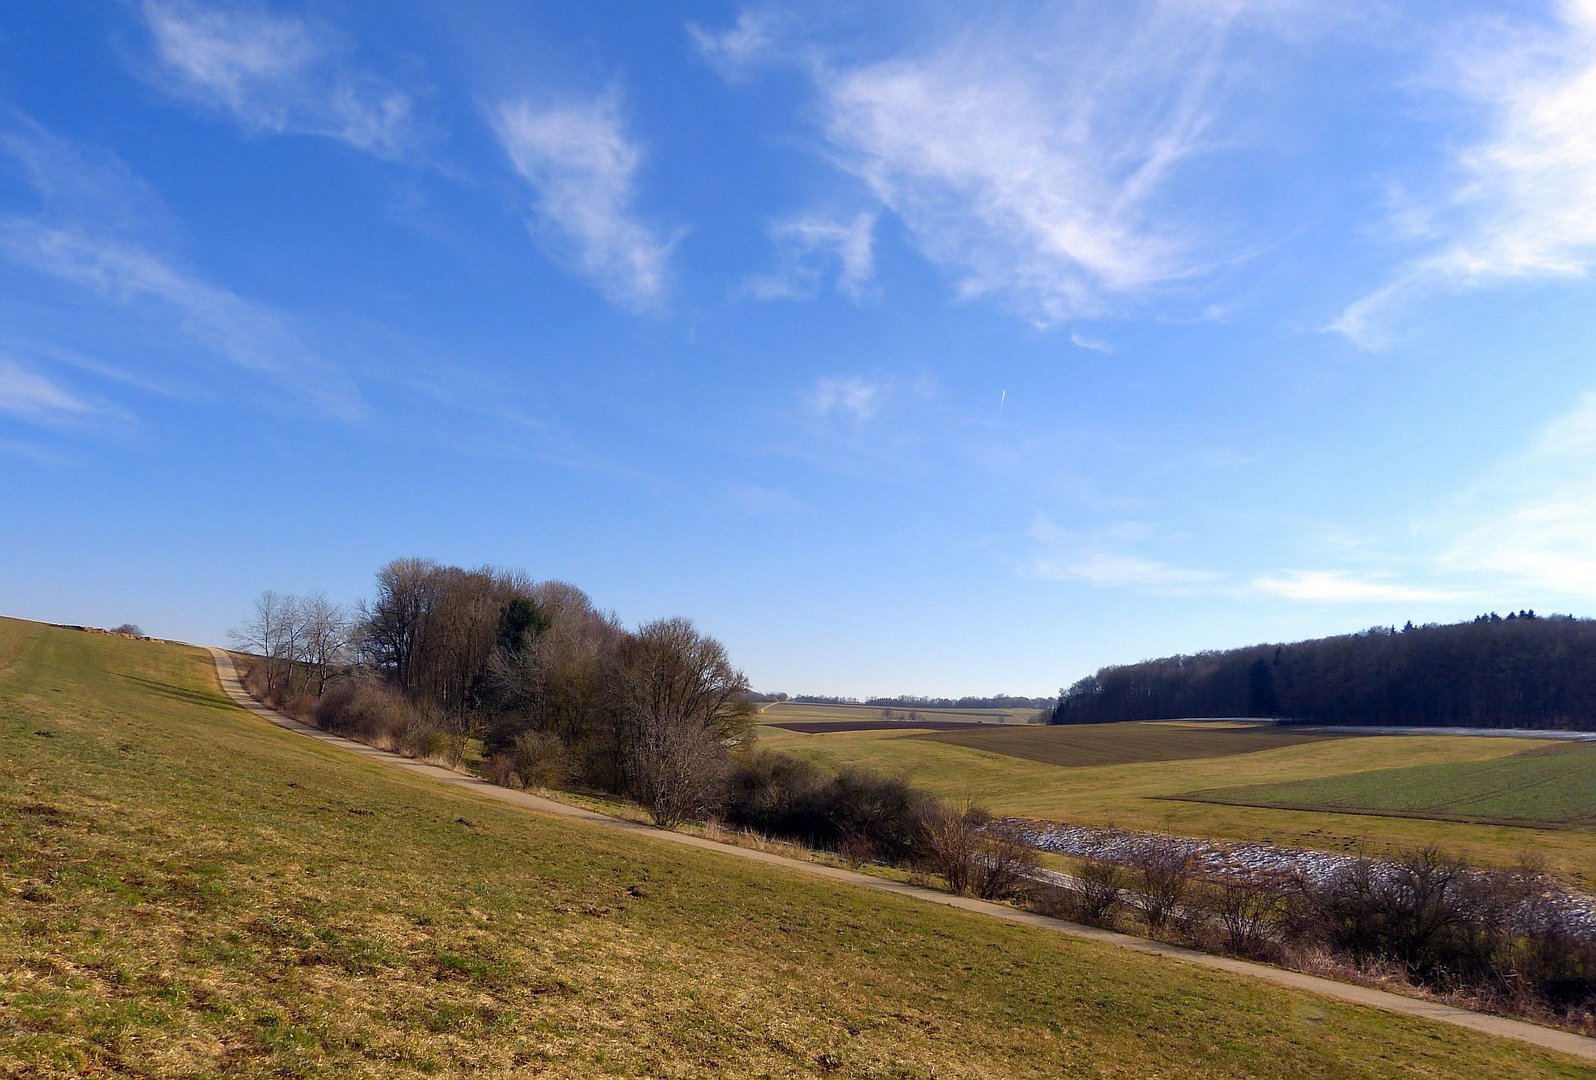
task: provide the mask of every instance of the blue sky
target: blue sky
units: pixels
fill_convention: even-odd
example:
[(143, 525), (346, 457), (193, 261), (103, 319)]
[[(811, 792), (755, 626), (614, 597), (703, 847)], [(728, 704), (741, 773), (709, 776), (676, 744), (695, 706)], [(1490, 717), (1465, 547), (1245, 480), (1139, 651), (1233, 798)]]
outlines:
[(357, 599), (386, 559), (413, 554), (573, 581), (630, 622), (683, 613), (723, 640), (757, 687), (797, 693), (1048, 693), (1107, 662), (1519, 608), (1591, 614), (1596, 592), (1596, 0), (1495, 5), (1236, 0), (1112, 4), (232, 4), (57, 2), (0, 15), (0, 612), (103, 626), (130, 620), (159, 635), (217, 643), (263, 587)]

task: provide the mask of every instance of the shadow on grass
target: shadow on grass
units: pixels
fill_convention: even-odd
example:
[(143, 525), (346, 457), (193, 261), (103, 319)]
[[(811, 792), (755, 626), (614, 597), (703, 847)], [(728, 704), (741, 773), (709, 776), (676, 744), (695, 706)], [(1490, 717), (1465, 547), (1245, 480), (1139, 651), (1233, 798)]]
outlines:
[(215, 694), (183, 687), (141, 676), (117, 672), (118, 677), (138, 685), (147, 690), (165, 697), (192, 705), (223, 711), (237, 707)]

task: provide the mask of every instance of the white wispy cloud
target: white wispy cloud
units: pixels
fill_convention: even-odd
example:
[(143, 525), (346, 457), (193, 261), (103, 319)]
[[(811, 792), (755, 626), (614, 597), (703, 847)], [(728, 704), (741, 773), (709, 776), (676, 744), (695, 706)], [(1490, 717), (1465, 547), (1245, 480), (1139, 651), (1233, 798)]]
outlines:
[(1154, 595), (1179, 596), (1216, 593), (1224, 589), (1227, 575), (1219, 571), (1181, 566), (1144, 555), (1138, 552), (1174, 539), (1148, 522), (1137, 520), (1108, 521), (1086, 528), (1065, 527), (1041, 515), (1034, 520), (1027, 535), (1041, 553), (1016, 567), (1023, 576), (1058, 582), (1081, 583), (1103, 589), (1126, 589)]
[(245, 129), (255, 132), (311, 134), (339, 139), (367, 152), (384, 157), (398, 157), (413, 137), (412, 97), (400, 88), (352, 63), (339, 36), (296, 17), (177, 0), (145, 0), (142, 11), (153, 43), (157, 68), (156, 82), (170, 93), (203, 108), (227, 113)]
[(704, 58), (724, 77), (730, 79), (742, 78), (755, 66), (763, 62), (777, 44), (788, 23), (787, 17), (770, 8), (747, 8), (740, 12), (734, 25), (722, 31), (713, 31), (696, 24), (688, 24), (688, 34)]
[(1400, 200), (1401, 227), (1437, 239), (1432, 249), (1401, 267), (1386, 283), (1350, 304), (1327, 328), (1371, 349), (1387, 343), (1394, 309), (1407, 299), (1434, 291), (1481, 287), (1509, 279), (1585, 278), (1596, 265), (1596, 0), (1563, 0), (1557, 25), (1534, 32), (1493, 20), (1469, 44), (1454, 46), (1446, 59), (1455, 92), (1484, 109), (1486, 134), (1456, 153), (1457, 185), (1434, 205), (1418, 209), (1410, 195)]
[(837, 289), (856, 301), (862, 299), (874, 272), (873, 234), (875, 214), (861, 213), (845, 219), (816, 215), (802, 215), (778, 221), (769, 230), (777, 248), (780, 265), (775, 272), (750, 279), (746, 285), (747, 293), (757, 299), (813, 299), (821, 290), (825, 273), (834, 266)]
[(1164, 595), (1189, 595), (1198, 590), (1213, 587), (1224, 578), (1223, 574), (1213, 571), (1175, 566), (1164, 562), (1131, 555), (1101, 552), (1066, 560), (1045, 558), (1036, 560), (1030, 568), (1034, 576), (1051, 581), (1079, 581), (1100, 588), (1128, 588)]
[(169, 319), (186, 336), (232, 366), (274, 377), (301, 397), (338, 416), (351, 419), (364, 413), (360, 395), (346, 376), (320, 359), (303, 343), (286, 316), (182, 270), (143, 247), (68, 227), (56, 227), (25, 218), (0, 218), (0, 254), (14, 262), (82, 288), (111, 302)]
[(1106, 342), (1098, 339), (1089, 338), (1077, 332), (1071, 332), (1069, 341), (1077, 347), (1084, 350), (1097, 352), (1111, 356), (1114, 351), (1113, 347)]
[(4, 355), (0, 355), (0, 411), (25, 420), (49, 422), (65, 419), (78, 420), (98, 412), (102, 409), (58, 383)]
[(0, 438), (0, 453), (10, 454), (30, 461), (36, 465), (49, 468), (62, 468), (69, 464), (69, 459), (56, 449), (25, 441)]
[(1548, 425), (1528, 448), (1502, 462), (1461, 498), (1451, 516), (1454, 539), (1443, 548), (1440, 563), (1445, 569), (1509, 583), (1521, 590), (1596, 598), (1596, 395), (1588, 393), (1577, 406)]
[(804, 401), (809, 411), (816, 416), (844, 415), (861, 424), (877, 415), (887, 395), (887, 384), (854, 376), (841, 377), (822, 377), (805, 396)]
[(1248, 584), (1251, 590), (1268, 596), (1304, 602), (1353, 603), (1411, 602), (1416, 603), (1453, 601), (1465, 597), (1460, 591), (1404, 584), (1384, 575), (1358, 575), (1336, 570), (1320, 571), (1290, 570), (1256, 577)]
[(669, 255), (677, 237), (666, 237), (641, 219), (634, 207), (643, 150), (625, 131), (614, 93), (590, 100), (541, 107), (529, 101), (503, 102), (492, 115), (494, 130), (515, 169), (534, 191), (535, 234), (601, 289), (612, 302), (638, 312), (658, 307), (669, 289)]
[(152, 188), (111, 151), (57, 135), (23, 112), (0, 109), (0, 166), (8, 166), (58, 216), (110, 230), (149, 233), (172, 228), (171, 215)]
[(1228, 17), (1200, 5), (1163, 4), (1120, 17), (1101, 10), (1032, 17), (931, 47), (917, 54), (872, 63), (819, 65), (816, 78), (834, 160), (861, 179), (878, 199), (905, 222), (922, 251), (955, 275), (960, 296), (1000, 294), (1044, 324), (1091, 312), (1204, 269), (1212, 257), (1195, 223), (1181, 218), (1172, 195), (1189, 160), (1200, 153), (1221, 104)]

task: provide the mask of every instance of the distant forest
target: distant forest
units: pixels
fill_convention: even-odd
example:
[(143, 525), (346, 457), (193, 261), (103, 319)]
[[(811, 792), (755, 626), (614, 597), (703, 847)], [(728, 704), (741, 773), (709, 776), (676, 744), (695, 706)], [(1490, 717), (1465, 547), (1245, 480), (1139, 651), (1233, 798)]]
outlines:
[(1262, 645), (1106, 667), (1063, 690), (1051, 718), (1058, 724), (1201, 717), (1277, 718), (1290, 723), (1596, 730), (1596, 620), (1523, 611), (1502, 616), (1492, 612), (1460, 624), (1370, 628), (1364, 632), (1289, 644)]

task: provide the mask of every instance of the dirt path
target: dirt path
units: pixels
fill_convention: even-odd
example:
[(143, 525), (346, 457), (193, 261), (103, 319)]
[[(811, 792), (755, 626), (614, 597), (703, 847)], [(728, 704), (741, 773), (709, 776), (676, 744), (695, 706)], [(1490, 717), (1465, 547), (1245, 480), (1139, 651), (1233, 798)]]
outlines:
[(1031, 912), (767, 852), (741, 848), (595, 813), (370, 747), (305, 725), (256, 702), (245, 693), (229, 653), (212, 647), (221, 688), (236, 704), (264, 720), (369, 759), (513, 805), (586, 822), (595, 826), (643, 835), (654, 840), (714, 851), (726, 856), (775, 865), (805, 874), (968, 911), (1085, 940), (1095, 941), (1261, 980), (1284, 987), (1407, 1016), (1435, 1021), (1529, 1044), (1596, 1063), (1596, 1039), (1513, 1020), (1226, 957), (1215, 956), (1179, 946), (1064, 922)]

